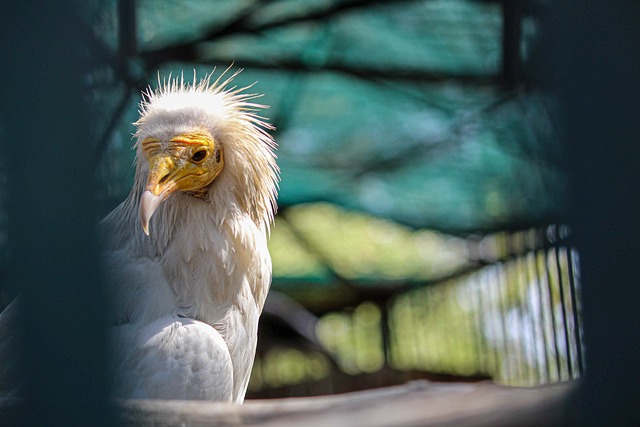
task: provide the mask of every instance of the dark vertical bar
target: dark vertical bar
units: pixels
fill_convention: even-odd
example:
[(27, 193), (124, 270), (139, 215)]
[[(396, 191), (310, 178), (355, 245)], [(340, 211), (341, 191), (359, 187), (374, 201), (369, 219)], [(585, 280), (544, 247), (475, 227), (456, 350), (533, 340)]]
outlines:
[(390, 345), (391, 330), (389, 323), (389, 309), (387, 301), (381, 301), (379, 305), (381, 316), (380, 320), (381, 324), (381, 342), (384, 359), (384, 366), (387, 367), (391, 366)]
[(576, 272), (574, 268), (573, 248), (568, 247), (567, 252), (567, 258), (569, 273), (569, 280), (572, 303), (572, 313), (574, 324), (574, 332), (576, 344), (578, 373), (581, 377), (584, 373), (584, 364), (582, 347), (581, 330), (582, 326), (581, 325), (579, 299), (576, 283)]
[(563, 134), (567, 155), (567, 167), (570, 174), (573, 236), (580, 259), (580, 272), (584, 319), (586, 370), (578, 401), (581, 405), (571, 408), (575, 419), (569, 425), (592, 426), (612, 425), (637, 426), (640, 422), (637, 400), (640, 395), (640, 373), (637, 366), (640, 355), (640, 341), (638, 337), (640, 289), (640, 222), (637, 217), (640, 210), (640, 146), (637, 139), (640, 134), (640, 86), (637, 81), (640, 74), (640, 2), (633, 0), (606, 1), (602, 0), (584, 1), (569, 0), (552, 3), (549, 37), (542, 46), (549, 54), (547, 66), (549, 80), (553, 83), (562, 102), (566, 120)]
[[(496, 291), (494, 284), (496, 281), (494, 277), (494, 272), (495, 266), (492, 265), (485, 267), (485, 283), (491, 304), (497, 313), (499, 310), (499, 296)], [(500, 363), (501, 359), (499, 350), (497, 340), (494, 340), (492, 347), (493, 367), (494, 370), (492, 375), (494, 379), (500, 374), (501, 370)], [(494, 338), (497, 339), (499, 333), (494, 322), (490, 322), (491, 332)], [(489, 309), (487, 313), (492, 312)]]
[(23, 337), (21, 341), (24, 355), (26, 417), (19, 424), (38, 426), (104, 426), (112, 424), (107, 383), (104, 305), (95, 226), (94, 169), (88, 110), (83, 93), (83, 81), (88, 71), (88, 51), (80, 28), (86, 24), (77, 15), (73, 2), (3, 1), (0, 7), (0, 35), (3, 45), (0, 71), (3, 91), (0, 115), (8, 188), (7, 208), (8, 212), (10, 260), (7, 280), (21, 293)]
[(128, 60), (137, 54), (136, 4), (136, 0), (118, 0), (118, 22), (119, 23), (117, 64), (110, 64), (116, 68), (117, 75), (124, 83), (124, 91), (121, 100), (115, 110), (112, 111), (111, 119), (105, 129), (98, 141), (95, 156), (96, 163), (100, 162), (105, 154), (111, 137), (116, 128), (120, 123), (124, 110), (129, 104), (129, 98), (134, 91), (136, 82), (131, 74), (131, 70), (127, 66)]
[[(126, 66), (127, 59), (135, 56), (137, 52), (136, 13), (136, 0), (118, 0), (118, 18), (119, 28), (118, 45), (119, 55), (118, 55), (120, 63), (118, 64), (122, 71)], [(126, 72), (121, 75), (127, 75)]]
[[(564, 275), (562, 270), (561, 255), (562, 248), (559, 243), (555, 248), (555, 254), (556, 272), (558, 279), (558, 287), (560, 300), (562, 319), (562, 325), (564, 332), (564, 337), (566, 352), (566, 365), (569, 378), (571, 378), (573, 369), (572, 364), (572, 360), (570, 340), (570, 335), (568, 327), (567, 310), (567, 305), (565, 293), (565, 286), (563, 277)], [(558, 227), (555, 227), (555, 236), (556, 242), (559, 242)]]
[[(411, 292), (408, 296), (408, 301), (407, 305), (409, 312), (407, 317), (410, 322), (409, 326), (415, 338), (412, 341), (412, 355), (413, 363), (412, 367), (419, 367), (424, 370), (423, 361), (419, 356), (431, 350), (428, 347), (428, 341), (423, 327), (421, 323), (416, 320), (421, 317), (428, 308), (426, 304), (418, 304), (418, 294), (424, 292), (424, 289), (411, 291)], [(421, 309), (417, 311), (416, 306)]]
[(516, 86), (520, 80), (521, 76), (521, 58), (520, 54), (521, 36), (522, 8), (522, 2), (519, 0), (507, 0), (502, 2), (503, 33), (502, 34), (502, 73), (505, 84), (508, 88), (512, 88)]
[(549, 265), (549, 252), (555, 249), (549, 246), (548, 238), (548, 234), (545, 240), (544, 260), (547, 277), (547, 284), (549, 295), (549, 310), (551, 317), (554, 348), (556, 367), (558, 377), (558, 381), (562, 381), (562, 374), (558, 344), (558, 337), (557, 335), (555, 310), (554, 301), (554, 292), (551, 269)]

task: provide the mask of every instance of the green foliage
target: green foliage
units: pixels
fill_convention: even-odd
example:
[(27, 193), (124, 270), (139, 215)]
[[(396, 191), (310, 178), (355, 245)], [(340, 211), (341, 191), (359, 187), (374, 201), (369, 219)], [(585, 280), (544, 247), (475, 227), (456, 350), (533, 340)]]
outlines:
[(278, 218), (270, 240), (270, 250), (273, 260), (276, 284), (279, 277), (327, 277), (327, 267), (343, 277), (351, 280), (412, 281), (425, 280), (446, 275), (461, 267), (466, 261), (464, 239), (450, 237), (428, 230), (414, 230), (388, 220), (341, 209), (325, 202), (298, 206), (288, 209), (284, 218)]

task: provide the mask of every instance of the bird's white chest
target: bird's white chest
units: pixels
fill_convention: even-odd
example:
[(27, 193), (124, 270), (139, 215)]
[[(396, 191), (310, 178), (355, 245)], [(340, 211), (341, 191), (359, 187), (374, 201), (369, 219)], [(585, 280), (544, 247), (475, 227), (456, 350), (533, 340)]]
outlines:
[(218, 225), (203, 229), (200, 224), (205, 223), (216, 224), (215, 221), (192, 221), (193, 226), (187, 223), (178, 231), (162, 256), (162, 268), (175, 298), (178, 309), (183, 315), (200, 320), (212, 326), (220, 333), (227, 345), (234, 368), (234, 394), (243, 393), (247, 386), (256, 348), (258, 321), (271, 280), (271, 263), (268, 251), (266, 237), (249, 218), (241, 216), (228, 216)]
[[(150, 238), (145, 237), (149, 249), (133, 257), (126, 249), (112, 252), (110, 270), (121, 276), (113, 278), (119, 288), (124, 289), (119, 294), (117, 311), (125, 314), (119, 316), (128, 322), (143, 328), (166, 316), (195, 319), (211, 326), (220, 334), (227, 348), (233, 368), (233, 397), (243, 396), (247, 386), (255, 353), (258, 321), (271, 280), (271, 264), (265, 235), (247, 216), (226, 214), (221, 221), (209, 210), (200, 209), (197, 203), (194, 209), (180, 212), (164, 211), (157, 218), (158, 224), (152, 224)], [(154, 229), (159, 231), (162, 223), (174, 224), (173, 233), (162, 243), (160, 235), (154, 236)]]
[[(235, 311), (241, 311), (247, 321), (251, 321), (255, 310), (258, 315), (264, 302), (264, 294), (269, 287), (271, 265), (265, 238), (248, 218), (237, 217), (218, 222), (213, 219), (202, 221), (197, 218), (190, 222), (188, 217), (177, 230), (161, 257), (161, 267), (175, 298), (177, 305), (184, 313), (213, 325), (223, 322)], [(203, 227), (203, 223), (211, 226)]]

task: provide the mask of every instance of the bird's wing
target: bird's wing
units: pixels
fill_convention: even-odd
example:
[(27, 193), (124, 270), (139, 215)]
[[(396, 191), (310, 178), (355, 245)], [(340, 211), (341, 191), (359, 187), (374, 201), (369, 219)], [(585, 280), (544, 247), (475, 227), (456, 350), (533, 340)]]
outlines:
[(176, 315), (169, 315), (143, 326), (128, 324), (113, 328), (114, 357), (117, 371), (116, 384), (116, 393), (117, 397), (163, 399), (202, 399), (224, 401), (232, 401), (233, 371), (230, 354), (222, 337), (214, 328), (202, 322)]
[(110, 324), (117, 325), (128, 323), (144, 323), (158, 318), (164, 315), (176, 312), (178, 309), (175, 298), (162, 268), (160, 259), (153, 259), (135, 255), (129, 245), (119, 249), (105, 251), (104, 259), (107, 272), (106, 277), (108, 291), (113, 302), (110, 306), (111, 313)]

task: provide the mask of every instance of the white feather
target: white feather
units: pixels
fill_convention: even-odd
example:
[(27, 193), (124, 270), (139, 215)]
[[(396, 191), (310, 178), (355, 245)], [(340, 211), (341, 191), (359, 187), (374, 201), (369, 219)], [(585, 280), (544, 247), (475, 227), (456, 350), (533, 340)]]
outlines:
[[(258, 320), (271, 282), (271, 262), (267, 247), (268, 229), (273, 219), (279, 171), (275, 162), (275, 143), (265, 130), (270, 128), (254, 111), (262, 106), (248, 102), (256, 95), (248, 95), (237, 89), (226, 89), (234, 75), (229, 80), (210, 83), (211, 75), (187, 85), (182, 79), (169, 79), (156, 91), (147, 91), (140, 107), (141, 116), (137, 125), (137, 162), (135, 182), (129, 197), (101, 222), (101, 226), (107, 243), (107, 260), (111, 286), (115, 294), (113, 320), (116, 364), (119, 368), (118, 392), (121, 397), (199, 398), (242, 402), (247, 388), (256, 348)], [(222, 146), (225, 157), (224, 169), (210, 186), (205, 200), (183, 193), (174, 193), (158, 208), (151, 221), (149, 237), (144, 234), (138, 220), (138, 203), (146, 182), (149, 166), (139, 143), (149, 135), (166, 142), (173, 136), (205, 127)]]
[(229, 401), (233, 400), (233, 376), (228, 374), (233, 372), (232, 361), (224, 340), (218, 331), (205, 323), (175, 315), (168, 315), (145, 324), (139, 323), (132, 323), (116, 327), (112, 339), (115, 357), (119, 363), (116, 367), (124, 374), (117, 377), (115, 386), (121, 395), (129, 398), (174, 399), (203, 399)]

